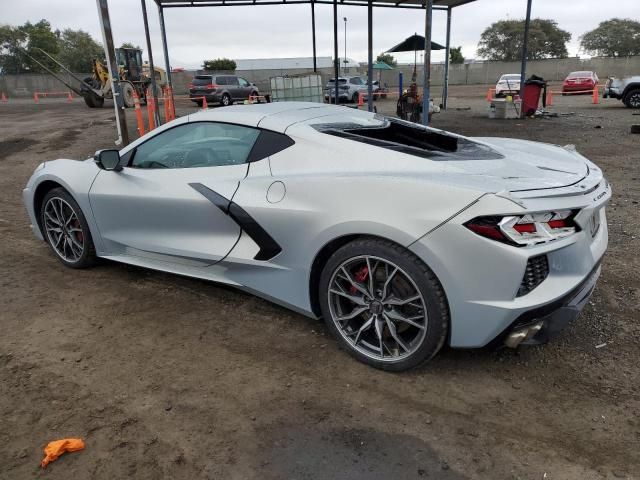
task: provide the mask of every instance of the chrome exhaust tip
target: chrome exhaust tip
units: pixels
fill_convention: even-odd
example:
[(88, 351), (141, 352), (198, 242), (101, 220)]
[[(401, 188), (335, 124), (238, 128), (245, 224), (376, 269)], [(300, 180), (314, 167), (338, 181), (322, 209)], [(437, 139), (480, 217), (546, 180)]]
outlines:
[(512, 348), (516, 348), (523, 342), (532, 338), (542, 329), (544, 322), (540, 320), (540, 322), (525, 327), (519, 328), (511, 332), (505, 339), (504, 343), (506, 347)]

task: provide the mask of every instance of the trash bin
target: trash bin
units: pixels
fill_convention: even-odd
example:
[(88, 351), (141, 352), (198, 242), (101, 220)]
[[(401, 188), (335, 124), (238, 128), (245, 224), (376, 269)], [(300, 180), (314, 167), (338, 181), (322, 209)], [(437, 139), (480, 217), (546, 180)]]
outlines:
[(545, 106), (547, 83), (543, 78), (533, 75), (524, 82), (524, 86), (521, 93), (522, 101), (522, 108), (525, 116), (533, 116), (538, 109), (542, 95), (543, 106)]

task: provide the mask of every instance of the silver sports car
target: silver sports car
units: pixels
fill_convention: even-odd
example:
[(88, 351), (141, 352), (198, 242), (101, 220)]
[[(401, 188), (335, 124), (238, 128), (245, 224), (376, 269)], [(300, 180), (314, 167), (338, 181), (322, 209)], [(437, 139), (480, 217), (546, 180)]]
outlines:
[(356, 358), (378, 368), (400, 371), (430, 360), (444, 344), (462, 348), (542, 343), (578, 315), (595, 286), (608, 239), (604, 207), (612, 192), (600, 169), (572, 148), (504, 138), (469, 138), (350, 108), (291, 102), (215, 109), (181, 117), (147, 134), (121, 150), (103, 150), (87, 161), (61, 159), (40, 164), (24, 189), (24, 199), (35, 235), (48, 243), (56, 256), (68, 267), (81, 268), (93, 265), (98, 257), (233, 285), (317, 319), (321, 316), (340, 344)]

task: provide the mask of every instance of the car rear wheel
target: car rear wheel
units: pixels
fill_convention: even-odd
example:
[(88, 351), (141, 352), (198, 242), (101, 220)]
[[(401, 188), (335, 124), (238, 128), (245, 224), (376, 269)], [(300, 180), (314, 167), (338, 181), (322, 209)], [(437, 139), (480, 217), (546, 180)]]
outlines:
[(443, 289), (433, 272), (412, 253), (393, 243), (379, 239), (360, 239), (343, 246), (330, 257), (321, 274), (319, 296), (322, 313), (328, 328), (348, 353), (364, 363), (383, 370), (401, 371), (417, 366), (431, 359), (440, 349), (445, 342), (449, 320), (448, 307)]
[(221, 102), (220, 102), (222, 106), (228, 106), (232, 104), (232, 100), (229, 94), (228, 93), (224, 93), (221, 98)]
[(253, 97), (255, 102), (257, 103), (261, 103), (259, 96), (259, 93), (256, 91), (252, 91), (250, 97)]
[(632, 108), (636, 109), (640, 108), (640, 89), (636, 89), (628, 92), (624, 99), (624, 103), (628, 108)]
[(41, 224), (44, 235), (47, 242), (60, 261), (65, 265), (72, 268), (86, 268), (94, 265), (96, 258), (95, 249), (87, 222), (78, 204), (68, 192), (62, 188), (54, 188), (46, 194), (41, 205)]
[(359, 99), (359, 93), (357, 92), (353, 94), (352, 99), (351, 99), (353, 103), (358, 103)]

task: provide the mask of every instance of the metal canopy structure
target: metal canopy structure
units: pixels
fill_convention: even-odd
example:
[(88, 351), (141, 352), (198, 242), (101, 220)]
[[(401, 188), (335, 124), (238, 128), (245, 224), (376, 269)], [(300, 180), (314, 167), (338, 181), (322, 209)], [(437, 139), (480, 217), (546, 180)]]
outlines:
[[(338, 5), (359, 6), (368, 8), (368, 89), (367, 102), (369, 111), (373, 111), (373, 94), (372, 90), (373, 68), (372, 35), (373, 26), (372, 13), (374, 7), (411, 9), (418, 10), (425, 10), (425, 27), (426, 51), (424, 56), (423, 101), (423, 124), (428, 125), (429, 109), (432, 10), (443, 10), (447, 12), (447, 33), (445, 69), (445, 82), (443, 95), (445, 108), (447, 102), (450, 41), (451, 10), (456, 7), (476, 1), (477, 0), (154, 0), (158, 9), (164, 57), (168, 83), (172, 88), (171, 68), (168, 53), (167, 39), (164, 16), (167, 9), (178, 8), (246, 6), (275, 5), (287, 5), (310, 4), (311, 8), (312, 32), (312, 42), (314, 65), (314, 72), (317, 72), (316, 51), (315, 8), (317, 4), (333, 6), (334, 73), (337, 80), (339, 76), (338, 41), (338, 16), (337, 11)], [(145, 29), (145, 36), (149, 36), (145, 0), (141, 0)], [(334, 98), (337, 104), (339, 98), (338, 91), (338, 83), (336, 80)]]

